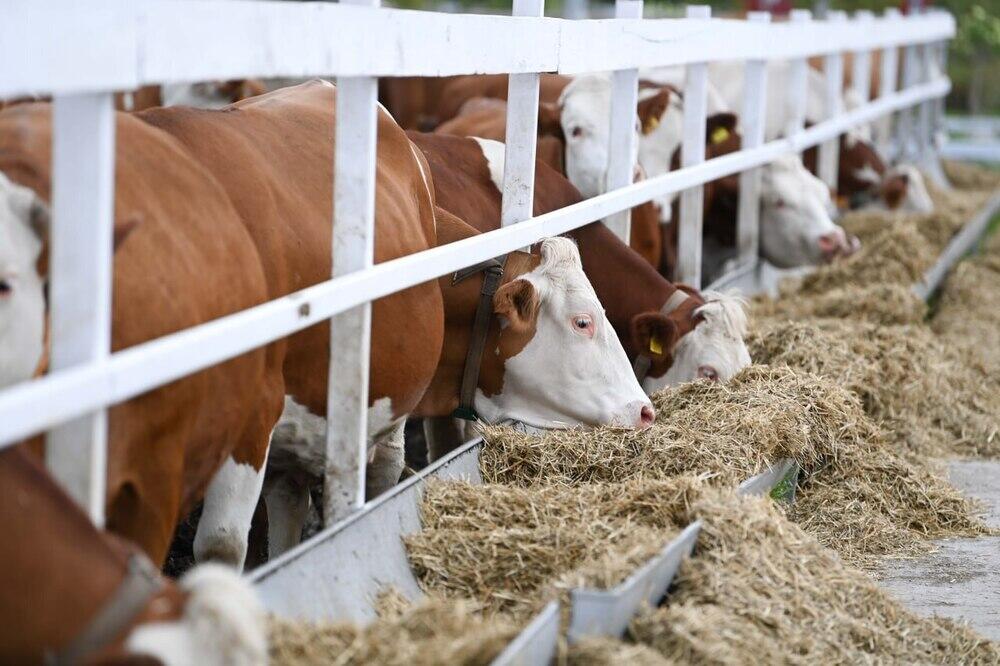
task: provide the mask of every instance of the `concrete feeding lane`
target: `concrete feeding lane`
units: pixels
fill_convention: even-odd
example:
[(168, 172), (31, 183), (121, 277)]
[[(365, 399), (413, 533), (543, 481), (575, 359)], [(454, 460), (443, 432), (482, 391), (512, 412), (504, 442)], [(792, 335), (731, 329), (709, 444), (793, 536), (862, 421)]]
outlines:
[[(986, 638), (1000, 641), (1000, 535), (976, 538), (947, 539), (936, 542), (940, 550), (925, 557), (912, 560), (891, 561), (884, 566), (880, 583), (912, 610), (925, 616), (936, 615), (967, 623)], [(960, 491), (983, 502), (985, 522), (992, 527), (1000, 529), (1000, 461), (953, 461), (949, 463), (949, 479)]]

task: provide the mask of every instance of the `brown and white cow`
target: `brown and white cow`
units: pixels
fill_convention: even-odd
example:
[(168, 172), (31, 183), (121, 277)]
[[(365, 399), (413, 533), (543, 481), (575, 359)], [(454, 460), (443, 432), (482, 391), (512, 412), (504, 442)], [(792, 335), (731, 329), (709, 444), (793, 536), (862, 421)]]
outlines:
[[(434, 132), (441, 134), (484, 138), (504, 142), (506, 132), (506, 101), (489, 98), (474, 98), (466, 103), (456, 117), (440, 125)], [(563, 131), (560, 107), (556, 104), (541, 102), (539, 106), (537, 126), (538, 131), (536, 154), (537, 159), (565, 175), (566, 138)], [(655, 204), (648, 202), (631, 209), (630, 246), (654, 266), (660, 266), (662, 252), (662, 243), (659, 212)], [(640, 104), (639, 114), (657, 113), (650, 104)], [(644, 172), (637, 167), (636, 179), (644, 179)], [(651, 118), (655, 116), (642, 115)]]
[(0, 452), (0, 483), (6, 498), (0, 505), (0, 527), (9, 546), (0, 549), (0, 662), (11, 664), (142, 664), (227, 666), (233, 664), (262, 665), (267, 663), (267, 642), (263, 607), (248, 584), (228, 568), (215, 564), (199, 565), (176, 583), (163, 577), (136, 546), (95, 528), (83, 511), (56, 484), (33, 456), (15, 446)]
[[(172, 138), (129, 114), (117, 114), (114, 278), (112, 308), (112, 348), (116, 351), (259, 304), (267, 299), (267, 285), (260, 255), (233, 205), (217, 181)], [(271, 426), (280, 413), (283, 390), (280, 366), (269, 360), (270, 351), (257, 350), (158, 389), (110, 409), (106, 507), (108, 528), (138, 544), (157, 565), (163, 561), (177, 522), (200, 500), (216, 469), (232, 455), (249, 464), (262, 465)], [(0, 297), (0, 345), (14, 362), (4, 363), (2, 383), (9, 384), (29, 377), (42, 352), (44, 305), (40, 282), (45, 275), (43, 253), (51, 178), (51, 107), (46, 104), (24, 104), (0, 112), (0, 236), (17, 238), (13, 254), (3, 247), (4, 296)]]
[[(592, 223), (567, 234), (578, 243), (584, 270), (632, 362), (643, 356), (650, 364), (642, 387), (648, 392), (699, 378), (726, 380), (751, 362), (744, 341), (746, 319), (741, 301), (732, 297), (681, 289), (664, 279), (650, 264), (624, 244), (602, 223)], [(498, 179), (503, 167), (504, 145), (491, 140), (412, 133), (408, 135), (427, 157), (432, 172), (438, 205), (483, 231), (499, 228), (501, 198)], [(580, 192), (565, 178), (540, 161), (536, 164), (534, 214), (539, 215), (583, 200)]]
[[(262, 253), (272, 299), (319, 282), (330, 276), (334, 86), (314, 81), (241, 102), (220, 112), (181, 108), (151, 110), (137, 116), (174, 136), (221, 183)], [(487, 419), (512, 418), (540, 426), (616, 424), (633, 427), (648, 422), (651, 407), (629, 370), (627, 359), (616, 338), (604, 335), (603, 315), (580, 267), (576, 250), (563, 240), (544, 242), (541, 262), (510, 261), (506, 283), (494, 299), (494, 312), (508, 324), (502, 331), (494, 324), (500, 343), (499, 355), (491, 348), (483, 363), (499, 364), (492, 373), (483, 372), (475, 407)], [(425, 283), (373, 303), (369, 430), (372, 439), (369, 489), (373, 494), (395, 483), (403, 467), (403, 427), (407, 414), (427, 412), (430, 401), (448, 414), (458, 403), (456, 388), (439, 383), (443, 328), (471, 329), (476, 307), (463, 301), (483, 278), (477, 276), (444, 293), (438, 282)], [(386, 113), (379, 112), (376, 188), (375, 262), (382, 262), (437, 245), (445, 228), (434, 214), (430, 174), (423, 157)], [(296, 420), (314, 425), (325, 416), (330, 328), (324, 322), (289, 338), (283, 364), (286, 393), (284, 424)], [(228, 461), (209, 488), (195, 552), (205, 552), (204, 541), (231, 535), (243, 550), (261, 468)], [(272, 457), (315, 470), (324, 462), (314, 449), (283, 449)], [(303, 496), (281, 492), (273, 514), (289, 510)], [(443, 348), (464, 356), (467, 344), (449, 337)], [(589, 367), (603, 379), (594, 383), (576, 367)], [(586, 337), (576, 320), (589, 320), (595, 335)]]

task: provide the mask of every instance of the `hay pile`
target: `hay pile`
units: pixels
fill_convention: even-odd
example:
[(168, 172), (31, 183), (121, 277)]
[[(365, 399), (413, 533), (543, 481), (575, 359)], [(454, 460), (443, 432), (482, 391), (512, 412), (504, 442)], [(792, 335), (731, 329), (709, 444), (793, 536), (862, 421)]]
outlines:
[(689, 506), (687, 518), (700, 517), (704, 523), (695, 557), (683, 563), (668, 605), (639, 616), (631, 628), (632, 638), (655, 648), (669, 659), (681, 663), (741, 664), (762, 660), (771, 663), (922, 663), (996, 664), (1000, 659), (1000, 647), (947, 620), (921, 618), (907, 611), (864, 574), (850, 568), (800, 528), (787, 521), (771, 501), (736, 497), (729, 491), (707, 491)]
[(639, 666), (670, 666), (676, 662), (669, 660), (653, 649), (647, 646), (609, 638), (588, 638), (575, 645), (569, 647), (566, 653), (565, 663), (571, 666), (603, 666), (618, 665)]
[(869, 322), (831, 319), (811, 319), (800, 321), (772, 319), (759, 322), (746, 341), (754, 362), (788, 366), (824, 377), (858, 395), (866, 413), (886, 429), (888, 438), (898, 450), (925, 457), (965, 456), (1000, 456), (1000, 378), (968, 363), (962, 354), (954, 350), (950, 339), (940, 339), (925, 325), (885, 326)]
[(552, 486), (528, 489), (497, 485), (477, 486), (438, 482), (427, 486), (422, 509), (423, 529), (405, 539), (413, 571), (424, 588), (432, 593), (477, 599), (492, 611), (507, 612), (523, 617), (536, 613), (546, 601), (561, 591), (581, 586), (605, 589), (615, 586), (658, 552), (676, 535), (672, 515), (661, 510), (662, 502), (672, 507), (691, 489), (689, 484), (660, 482), (649, 484), (599, 484), (576, 487)]
[(477, 605), (468, 601), (431, 598), (411, 607), (403, 607), (384, 613), (382, 617), (366, 627), (343, 623), (314, 623), (271, 619), (269, 628), (270, 662), (273, 666), (383, 665), (396, 666), (427, 665), (443, 663), (469, 665), (489, 664), (519, 632), (518, 627), (509, 620), (499, 616), (485, 617)]
[(957, 161), (941, 161), (946, 176), (955, 188), (970, 190), (992, 190), (1000, 188), (1000, 171)]
[(926, 552), (928, 538), (986, 533), (973, 505), (927, 467), (906, 460), (888, 445), (881, 429), (865, 413), (858, 398), (836, 382), (786, 367), (756, 365), (746, 369), (725, 385), (700, 381), (665, 391), (654, 398), (659, 415), (653, 427), (639, 432), (608, 428), (529, 435), (506, 428), (487, 427), (480, 465), (486, 481), (525, 487), (541, 484), (574, 485), (600, 482), (619, 483), (636, 479), (665, 479), (684, 474), (707, 474), (717, 485), (730, 487), (785, 457), (795, 458), (806, 472), (792, 514), (809, 531), (848, 560), (866, 568), (874, 567), (878, 557)]
[(768, 319), (786, 319), (801, 320), (807, 318), (858, 319), (887, 325), (921, 323), (927, 315), (927, 304), (912, 292), (909, 286), (896, 283), (877, 284), (865, 286), (834, 287), (825, 292), (814, 294), (790, 293), (776, 300), (765, 297), (756, 298), (752, 307), (755, 320)]

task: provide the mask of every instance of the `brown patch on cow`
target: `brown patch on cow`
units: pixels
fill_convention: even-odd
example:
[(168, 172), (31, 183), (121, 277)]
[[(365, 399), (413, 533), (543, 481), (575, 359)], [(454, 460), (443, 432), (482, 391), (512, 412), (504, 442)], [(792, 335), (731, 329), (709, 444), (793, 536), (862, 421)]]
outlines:
[[(456, 117), (465, 102), (478, 96), (506, 101), (508, 96), (508, 74), (492, 74), (490, 75), (466, 75), (453, 77), (441, 87), (435, 114), (440, 123)], [(557, 102), (563, 90), (571, 81), (570, 77), (549, 73), (540, 74), (539, 95), (540, 102), (551, 103)]]
[(907, 174), (903, 173), (894, 175), (884, 180), (879, 189), (879, 194), (883, 200), (888, 209), (893, 210), (897, 209), (901, 204), (906, 195), (908, 184), (908, 178)]
[[(677, 284), (676, 288), (686, 293), (690, 297), (667, 315), (659, 311), (641, 314), (633, 318), (631, 327), (632, 345), (644, 355), (650, 358), (651, 364), (646, 376), (655, 378), (663, 376), (672, 366), (676, 345), (704, 319), (694, 313), (706, 302), (699, 291), (685, 284)], [(650, 340), (653, 334), (664, 336), (659, 340), (658, 351), (651, 350)]]
[[(858, 178), (856, 174), (869, 169), (882, 178), (887, 170), (885, 164), (872, 144), (859, 139), (848, 140), (846, 135), (839, 135), (839, 155), (837, 185), (834, 197), (843, 197), (849, 202), (858, 195), (877, 192), (878, 183)], [(818, 146), (812, 146), (803, 153), (803, 164), (814, 175), (818, 175)], [(806, 127), (810, 127), (813, 123), (806, 123)]]

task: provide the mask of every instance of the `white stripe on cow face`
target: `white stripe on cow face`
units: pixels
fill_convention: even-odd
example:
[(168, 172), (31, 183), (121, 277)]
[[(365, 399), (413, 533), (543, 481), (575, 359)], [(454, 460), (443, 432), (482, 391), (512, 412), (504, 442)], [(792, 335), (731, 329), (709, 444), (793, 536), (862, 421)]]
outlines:
[(39, 365), (43, 353), (45, 309), (43, 277), (38, 275), (36, 264), (43, 245), (40, 234), (45, 234), (48, 217), (47, 209), (33, 191), (10, 181), (4, 174), (0, 173), (0, 388), (28, 379)]

